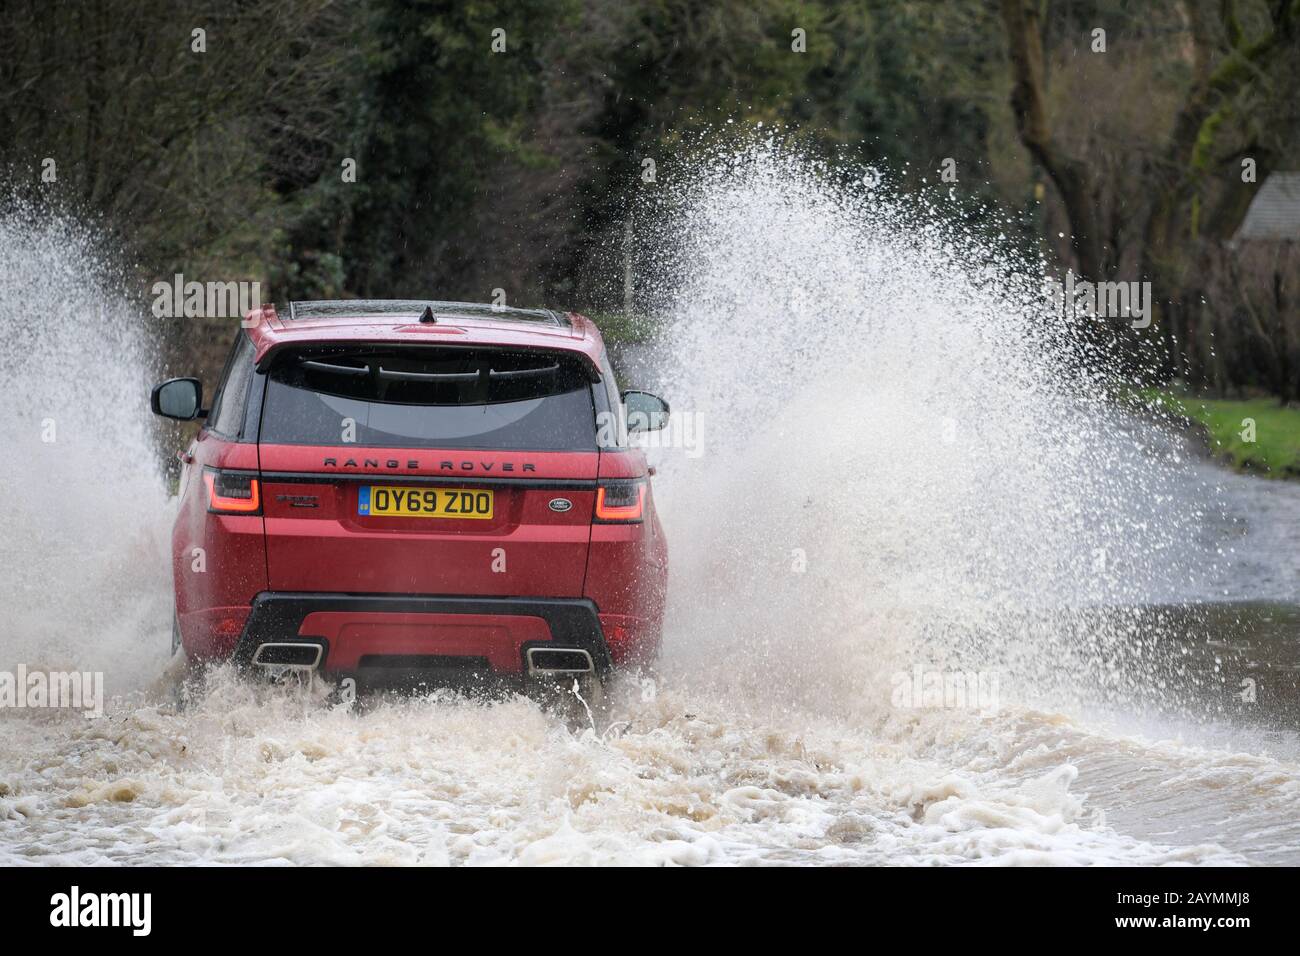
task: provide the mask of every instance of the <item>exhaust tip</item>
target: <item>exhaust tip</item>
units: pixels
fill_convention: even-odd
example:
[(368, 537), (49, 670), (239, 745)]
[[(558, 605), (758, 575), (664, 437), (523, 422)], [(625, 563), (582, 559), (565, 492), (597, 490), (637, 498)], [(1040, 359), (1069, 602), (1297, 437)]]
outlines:
[(527, 650), (528, 670), (530, 674), (583, 674), (592, 672), (594, 668), (593, 660), (589, 652), (584, 649), (532, 647)]
[(323, 645), (310, 642), (268, 642), (260, 645), (254, 654), (252, 661), (255, 666), (266, 667), (314, 670), (319, 666), (324, 650)]

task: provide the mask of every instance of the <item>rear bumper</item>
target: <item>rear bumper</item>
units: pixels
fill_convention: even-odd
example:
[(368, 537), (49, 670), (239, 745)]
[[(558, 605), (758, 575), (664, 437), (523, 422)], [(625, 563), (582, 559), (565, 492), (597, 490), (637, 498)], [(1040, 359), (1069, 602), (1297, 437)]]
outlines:
[(238, 665), (249, 666), (263, 643), (321, 645), (321, 669), (348, 674), (365, 665), (367, 659), (482, 660), (494, 673), (519, 674), (525, 671), (529, 647), (577, 649), (589, 654), (596, 672), (603, 675), (611, 668), (611, 655), (594, 601), (574, 598), (423, 596), (265, 592), (256, 597), (232, 658)]

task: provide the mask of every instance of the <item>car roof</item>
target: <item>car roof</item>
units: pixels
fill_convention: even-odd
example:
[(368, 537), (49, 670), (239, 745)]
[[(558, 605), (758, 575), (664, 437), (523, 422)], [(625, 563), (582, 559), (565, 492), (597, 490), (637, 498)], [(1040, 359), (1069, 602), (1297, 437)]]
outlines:
[[(434, 300), (354, 300), (298, 301), (288, 303), (283, 315), (271, 303), (248, 313), (244, 321), (255, 349), (254, 360), (259, 368), (267, 368), (275, 354), (288, 347), (322, 344), (422, 344), (452, 346), (488, 346), (567, 351), (585, 356), (597, 374), (605, 347), (596, 326), (578, 313)], [(420, 321), (427, 309), (434, 321)]]

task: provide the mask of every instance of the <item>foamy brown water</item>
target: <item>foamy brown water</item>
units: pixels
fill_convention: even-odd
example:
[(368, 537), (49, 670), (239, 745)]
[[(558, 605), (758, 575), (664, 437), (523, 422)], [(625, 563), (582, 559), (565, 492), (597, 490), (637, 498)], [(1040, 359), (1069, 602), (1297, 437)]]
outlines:
[[(168, 698), (167, 502), (148, 440), (144, 351), (77, 330), (87, 308), (134, 321), (89, 251), (59, 227), (0, 225), (6, 269), (0, 316), (12, 325), (41, 305), (51, 346), (36, 363), (6, 351), (7, 396), (0, 429), (9, 450), (0, 477), (18, 515), (4, 541), (3, 666), (102, 668), (111, 699), (100, 721), (65, 712), (0, 712), (0, 863), (507, 863), (1300, 863), (1300, 751), (1294, 729), (1294, 628), (1282, 607), (1258, 620), (1203, 602), (1293, 596), (1297, 572), (1278, 525), (1300, 520), (1296, 489), (1213, 472), (1151, 426), (1113, 412), (1095, 379), (1076, 375), (1059, 329), (1043, 328), (1031, 309), (1035, 277), (942, 225), (944, 210), (912, 212), (886, 197), (836, 185), (833, 172), (767, 146), (703, 161), (669, 195), (673, 212), (659, 238), (663, 278), (650, 289), (673, 324), (652, 366), (676, 412), (698, 414), (706, 444), (700, 458), (660, 451), (658, 488), (672, 553), (671, 612), (659, 672), (619, 680), (606, 719), (579, 731), (524, 698), (476, 702), (445, 694), (332, 708), (323, 692), (255, 685), (215, 673), (206, 696), (182, 712)], [(898, 676), (915, 671), (996, 675), (995, 706), (929, 707), (900, 704)], [(82, 492), (102, 455), (114, 462), (111, 499), (83, 494), (52, 509), (51, 490)], [(99, 428), (83, 428), (86, 395), (42, 366), (73, 371), (106, 395)], [(72, 424), (53, 452), (36, 437), (49, 408)], [(1258, 681), (1257, 703), (1238, 699), (1243, 675)]]
[(1295, 862), (1300, 798), (1295, 762), (1100, 732), (1064, 715), (1022, 710), (980, 720), (927, 713), (882, 729), (792, 710), (782, 719), (764, 719), (692, 691), (662, 687), (655, 701), (642, 701), (640, 688), (622, 688), (614, 731), (574, 733), (524, 699), (489, 705), (437, 698), (383, 704), (358, 717), (288, 692), (221, 682), (198, 709), (180, 715), (155, 706), (123, 705), (106, 719), (7, 720), (1, 724), (3, 862), (80, 863), (371, 863), (375, 864), (839, 862), (1162, 863)]

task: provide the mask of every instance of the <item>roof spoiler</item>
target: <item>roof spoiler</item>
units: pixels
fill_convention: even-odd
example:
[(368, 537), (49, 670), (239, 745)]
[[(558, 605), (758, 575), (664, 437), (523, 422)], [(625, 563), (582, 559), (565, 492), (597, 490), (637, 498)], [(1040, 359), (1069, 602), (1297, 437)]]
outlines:
[[(343, 375), (367, 375), (370, 370), (336, 364), (307, 357), (323, 352), (334, 352), (340, 349), (427, 349), (507, 352), (557, 357), (568, 356), (581, 363), (587, 372), (590, 382), (597, 383), (603, 380), (599, 366), (585, 353), (567, 349), (548, 349), (544, 347), (506, 347), (477, 344), (439, 343), (435, 345), (424, 343), (396, 343), (384, 340), (370, 341), (343, 340), (345, 341), (302, 343), (290, 341), (273, 344), (256, 362), (256, 370), (265, 375), (282, 356), (290, 357), (296, 353), (303, 357), (305, 364), (317, 370)], [(539, 369), (513, 370), (490, 373), (493, 379), (520, 378), (556, 374), (559, 370), (559, 362)], [(380, 373), (395, 380), (450, 380), (461, 373), (417, 373), (388, 371)]]

